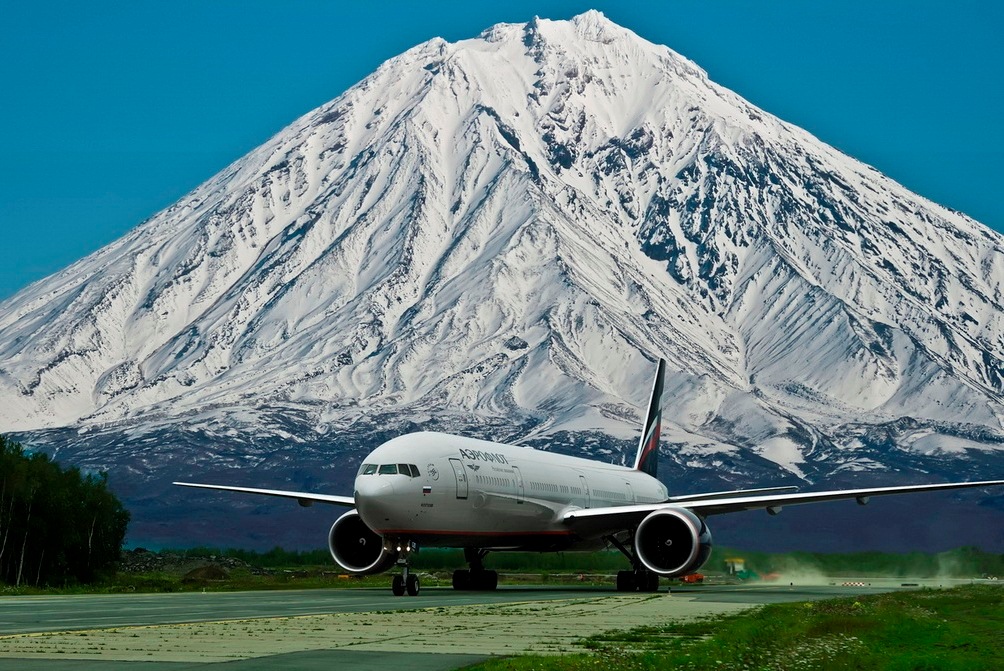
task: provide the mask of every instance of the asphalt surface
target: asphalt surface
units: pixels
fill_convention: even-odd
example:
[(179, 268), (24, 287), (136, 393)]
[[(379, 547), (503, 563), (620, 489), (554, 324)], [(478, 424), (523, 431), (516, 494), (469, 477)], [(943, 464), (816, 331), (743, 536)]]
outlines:
[[(385, 589), (332, 589), (152, 594), (72, 595), (0, 597), (0, 635), (24, 633), (83, 630), (127, 626), (172, 624), (255, 618), (284, 617), (384, 610), (406, 610), (466, 605), (566, 599), (617, 593), (608, 587), (571, 587), (557, 589), (545, 587), (501, 587), (495, 592), (457, 592), (448, 588), (425, 588), (418, 597), (394, 597)], [(873, 587), (759, 585), (673, 586), (673, 594), (691, 597), (698, 601), (740, 604), (760, 604), (812, 600), (889, 591), (897, 583), (884, 583)]]
[(272, 671), (279, 669), (286, 671), (331, 671), (332, 667), (356, 671), (383, 671), (403, 667), (411, 671), (451, 671), (485, 660), (485, 655), (434, 654), (428, 653), (407, 654), (396, 652), (329, 650), (325, 651), (309, 651), (219, 663), (153, 662), (70, 660), (52, 660), (0, 659), (0, 671), (157, 671)]
[(0, 634), (65, 631), (144, 625), (170, 624), (255, 618), (284, 617), (384, 610), (399, 610), (534, 600), (567, 599), (582, 593), (582, 589), (557, 591), (529, 588), (502, 589), (493, 593), (459, 592), (444, 588), (424, 589), (418, 597), (395, 597), (385, 588), (367, 589), (336, 589), (150, 594), (24, 596), (0, 598)]
[[(882, 585), (768, 585), (675, 586), (668, 599), (620, 595), (608, 587), (567, 587), (563, 588), (503, 587), (492, 593), (457, 592), (447, 588), (424, 589), (419, 597), (393, 597), (386, 589), (348, 589), (218, 593), (28, 596), (0, 598), (0, 670), (90, 671), (98, 668), (113, 671), (179, 671), (187, 669), (253, 671), (278, 668), (310, 671), (339, 665), (356, 670), (408, 667), (409, 671), (436, 671), (460, 668), (498, 654), (512, 654), (528, 649), (498, 644), (508, 626), (515, 628), (508, 634), (514, 642), (543, 637), (555, 642), (552, 652), (568, 651), (570, 643), (587, 631), (578, 631), (592, 612), (594, 631), (636, 626), (630, 619), (615, 621), (617, 614), (635, 610), (635, 617), (688, 617), (733, 611), (760, 604), (813, 600), (890, 591), (900, 584), (886, 583)], [(172, 654), (196, 638), (208, 642), (209, 647), (172, 660)], [(119, 651), (104, 658), (82, 659), (86, 655), (100, 655), (103, 644)], [(236, 645), (234, 654), (212, 656), (224, 645)], [(303, 637), (303, 649), (289, 641), (296, 636)], [(543, 610), (552, 612), (548, 631)], [(148, 650), (144, 659), (128, 651)], [(350, 637), (345, 629), (360, 624)], [(329, 633), (317, 635), (323, 625)]]

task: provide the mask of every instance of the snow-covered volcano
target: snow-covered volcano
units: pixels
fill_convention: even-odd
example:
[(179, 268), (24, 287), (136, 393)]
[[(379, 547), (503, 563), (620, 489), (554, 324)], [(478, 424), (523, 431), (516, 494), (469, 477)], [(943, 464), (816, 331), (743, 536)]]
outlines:
[(669, 360), (666, 455), (682, 466), (673, 476), (683, 481), (794, 477), (816, 481), (852, 472), (963, 477), (1004, 467), (1004, 309), (1004, 238), (963, 214), (938, 206), (714, 83), (692, 62), (589, 11), (571, 20), (496, 25), (475, 38), (451, 44), (436, 38), (398, 56), (333, 101), (310, 113), (117, 242), (0, 303), (0, 431), (16, 432), (93, 467), (124, 468), (137, 483), (219, 468), (261, 465), (305, 485), (311, 463), (335, 469), (318, 484), (344, 484), (356, 453), (396, 428), (426, 425), (618, 456), (637, 431), (655, 357)]

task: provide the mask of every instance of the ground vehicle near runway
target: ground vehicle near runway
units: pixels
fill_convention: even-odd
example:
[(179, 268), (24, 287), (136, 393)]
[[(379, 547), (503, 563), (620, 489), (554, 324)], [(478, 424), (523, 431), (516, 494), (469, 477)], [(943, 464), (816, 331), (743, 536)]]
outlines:
[(355, 480), (353, 497), (301, 492), (178, 482), (182, 486), (261, 494), (296, 499), (302, 506), (318, 502), (354, 507), (336, 520), (329, 531), (329, 549), (334, 560), (348, 571), (359, 574), (381, 573), (398, 564), (403, 572), (393, 577), (393, 593), (417, 595), (420, 587), (417, 575), (409, 573), (409, 556), (421, 546), (462, 548), (470, 568), (454, 571), (453, 586), (457, 589), (495, 590), (498, 574), (484, 568), (483, 560), (488, 551), (536, 551), (593, 550), (614, 546), (631, 561), (632, 570), (618, 572), (618, 591), (655, 591), (661, 576), (671, 578), (694, 573), (708, 560), (713, 540), (705, 519), (710, 515), (757, 509), (777, 514), (783, 506), (851, 498), (863, 505), (873, 496), (937, 490), (1004, 485), (1004, 480), (794, 493), (789, 486), (671, 496), (656, 476), (666, 361), (660, 360), (634, 465), (630, 468), (536, 450), (441, 433), (423, 432), (402, 435), (379, 446), (365, 458)]

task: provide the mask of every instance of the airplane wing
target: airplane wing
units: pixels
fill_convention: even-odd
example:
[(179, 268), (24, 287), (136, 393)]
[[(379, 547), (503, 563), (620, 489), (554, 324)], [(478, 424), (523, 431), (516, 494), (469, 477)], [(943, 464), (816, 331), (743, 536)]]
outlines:
[(772, 487), (725, 491), (706, 493), (683, 495), (670, 497), (665, 501), (676, 503), (712, 499), (723, 498), (727, 496), (749, 496), (755, 494), (764, 494), (770, 492), (792, 491), (799, 488), (796, 486), (779, 486)]
[(771, 509), (777, 512), (782, 506), (848, 499), (856, 499), (859, 504), (865, 505), (871, 497), (916, 492), (947, 490), (996, 486), (1004, 485), (1004, 480), (995, 480), (961, 483), (947, 483), (838, 490), (819, 492), (810, 492), (757, 496), (745, 498), (728, 498), (714, 499), (681, 504), (703, 516), (756, 509)]
[(737, 496), (738, 492), (727, 492), (721, 497), (675, 501), (671, 500), (661, 503), (572, 510), (563, 515), (563, 523), (591, 534), (628, 528), (633, 526), (650, 513), (663, 508), (686, 508), (704, 517), (711, 515), (758, 509), (766, 509), (775, 514), (784, 506), (854, 498), (863, 506), (871, 497), (916, 492), (985, 487), (1004, 485), (1004, 480), (900, 486), (781, 494), (777, 493), (752, 496)]
[(178, 486), (247, 493), (294, 499), (303, 507), (308, 507), (317, 502), (351, 507), (356, 505), (352, 496), (340, 496), (301, 492), (220, 485), (179, 482), (171, 483)]

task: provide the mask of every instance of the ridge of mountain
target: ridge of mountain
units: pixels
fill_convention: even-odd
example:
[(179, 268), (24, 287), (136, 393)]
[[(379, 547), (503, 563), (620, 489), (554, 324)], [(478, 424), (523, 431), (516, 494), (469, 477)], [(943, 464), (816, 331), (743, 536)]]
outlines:
[(1004, 238), (963, 214), (937, 205), (710, 81), (702, 69), (666, 47), (650, 43), (592, 11), (569, 20), (500, 24), (457, 44), (434, 38), (390, 60), (339, 97), (306, 115), (123, 238), (0, 303), (0, 427), (94, 468), (122, 468), (136, 484), (204, 471), (235, 474), (243, 464), (278, 473), (300, 459), (295, 482), (343, 486), (350, 474), (306, 475), (311, 466), (347, 462), (388, 432), (421, 425), (622, 460), (635, 436), (655, 356), (669, 360), (664, 458), (675, 461), (680, 483), (763, 480), (810, 482), (917, 473), (954, 478), (1002, 467), (1004, 376)]

